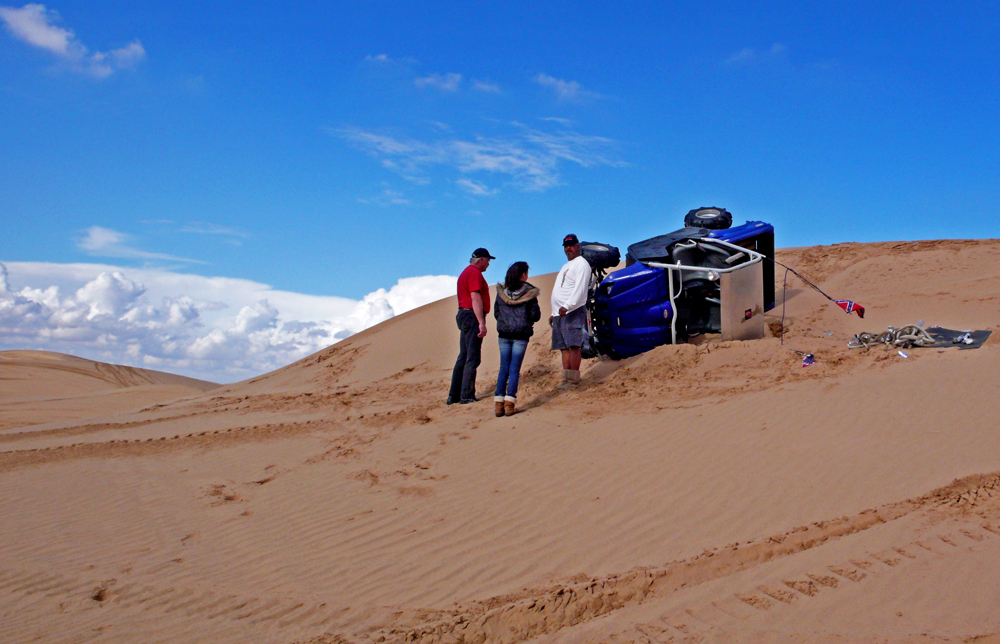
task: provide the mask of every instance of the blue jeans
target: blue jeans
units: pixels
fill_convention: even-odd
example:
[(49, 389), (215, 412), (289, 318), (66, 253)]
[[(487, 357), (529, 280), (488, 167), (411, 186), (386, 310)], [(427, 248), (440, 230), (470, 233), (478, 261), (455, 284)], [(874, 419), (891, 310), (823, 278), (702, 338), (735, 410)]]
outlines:
[(528, 340), (518, 340), (499, 338), (500, 366), (495, 396), (503, 396), (516, 397), (519, 381), (519, 374), (528, 344)]

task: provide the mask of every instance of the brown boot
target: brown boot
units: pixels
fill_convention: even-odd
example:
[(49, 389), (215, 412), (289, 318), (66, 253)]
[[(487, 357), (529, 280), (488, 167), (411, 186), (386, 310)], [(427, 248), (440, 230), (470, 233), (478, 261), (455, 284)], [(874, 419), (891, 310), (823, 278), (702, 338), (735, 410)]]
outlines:
[(517, 413), (516, 404), (516, 398), (510, 396), (506, 396), (504, 402), (504, 411), (506, 416), (511, 416)]
[(505, 405), (503, 397), (495, 397), (495, 413), (496, 417), (503, 417), (505, 414)]

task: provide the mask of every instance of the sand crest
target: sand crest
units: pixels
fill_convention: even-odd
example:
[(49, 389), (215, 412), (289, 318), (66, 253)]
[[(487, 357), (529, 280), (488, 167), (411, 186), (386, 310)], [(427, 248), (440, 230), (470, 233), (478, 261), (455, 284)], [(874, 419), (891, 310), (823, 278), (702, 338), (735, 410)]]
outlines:
[(73, 421), (101, 414), (112, 414), (130, 411), (159, 402), (198, 394), (216, 388), (217, 384), (162, 372), (97, 362), (59, 353), (38, 351), (0, 351), (0, 431), (10, 428), (61, 421)]

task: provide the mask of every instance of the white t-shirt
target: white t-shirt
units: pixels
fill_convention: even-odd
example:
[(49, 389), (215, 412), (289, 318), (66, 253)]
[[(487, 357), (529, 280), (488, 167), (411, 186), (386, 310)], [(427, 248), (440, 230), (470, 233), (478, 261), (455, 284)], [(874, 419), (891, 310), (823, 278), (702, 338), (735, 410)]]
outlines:
[(557, 275), (553, 288), (551, 299), (552, 315), (558, 315), (560, 307), (565, 307), (568, 312), (578, 309), (586, 303), (591, 273), (591, 268), (589, 264), (583, 257), (579, 256), (565, 264)]

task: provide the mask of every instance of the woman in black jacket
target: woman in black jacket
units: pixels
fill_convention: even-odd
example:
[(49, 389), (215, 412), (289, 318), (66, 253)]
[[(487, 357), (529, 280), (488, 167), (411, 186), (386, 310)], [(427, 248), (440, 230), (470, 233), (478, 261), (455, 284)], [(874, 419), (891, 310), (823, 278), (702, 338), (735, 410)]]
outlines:
[(527, 282), (529, 268), (527, 262), (519, 261), (511, 265), (507, 271), (504, 283), (497, 284), (494, 310), (497, 326), (501, 362), (494, 399), (496, 417), (516, 414), (516, 399), (520, 370), (529, 340), (533, 333), (533, 326), (541, 317), (538, 301), (539, 289)]

